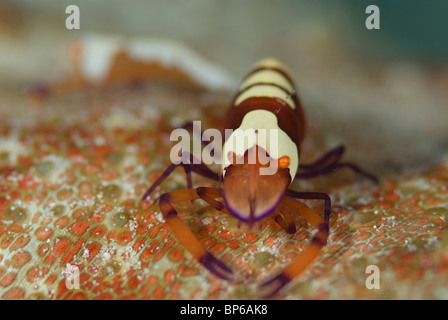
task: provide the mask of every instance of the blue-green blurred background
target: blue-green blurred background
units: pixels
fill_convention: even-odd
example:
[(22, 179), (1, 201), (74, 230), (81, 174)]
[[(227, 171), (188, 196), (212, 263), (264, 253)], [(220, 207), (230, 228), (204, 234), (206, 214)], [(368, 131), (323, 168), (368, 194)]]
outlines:
[[(11, 93), (11, 87), (22, 91), (37, 81), (50, 81), (66, 73), (70, 66), (68, 51), (69, 44), (92, 32), (113, 35), (174, 40), (184, 44), (205, 58), (223, 67), (235, 76), (235, 88), (249, 66), (257, 60), (268, 55), (277, 57), (290, 66), (306, 110), (308, 123), (321, 131), (315, 136), (324, 137), (329, 146), (343, 142), (353, 135), (360, 136), (359, 145), (351, 141), (353, 153), (368, 144), (371, 159), (383, 151), (397, 158), (389, 161), (427, 163), (447, 153), (448, 130), (446, 124), (448, 115), (448, 1), (438, 0), (281, 0), (277, 1), (257, 0), (188, 0), (151, 1), (135, 0), (1, 0), (0, 5), (0, 91)], [(65, 26), (65, 8), (71, 4), (79, 5), (81, 17), (81, 30), (67, 30)], [(373, 4), (380, 8), (380, 30), (369, 30), (365, 27), (366, 7)]]
[[(351, 43), (355, 47), (360, 51), (364, 51), (368, 50), (374, 53), (386, 55), (393, 54), (420, 59), (424, 59), (429, 60), (434, 59), (447, 60), (448, 54), (448, 2), (441, 0), (420, 1), (416, 0), (371, 1), (365, 0), (349, 1), (351, 0), (337, 1), (331, 2), (334, 7), (339, 1), (348, 8), (348, 15), (350, 19), (351, 28), (355, 30)], [(363, 28), (357, 28), (356, 26), (362, 25), (364, 16), (358, 14), (370, 4), (374, 4), (378, 6), (380, 10), (381, 29), (377, 31), (373, 32)]]
[[(0, 18), (13, 20), (17, 29), (31, 27), (49, 35), (62, 35), (67, 38), (91, 31), (125, 35), (138, 35), (150, 37), (161, 37), (181, 40), (205, 52), (212, 57), (226, 63), (232, 62), (245, 64), (240, 57), (250, 57), (277, 48), (281, 55), (288, 56), (298, 53), (304, 42), (308, 40), (310, 35), (317, 37), (325, 33), (336, 32), (338, 45), (347, 46), (361, 54), (379, 58), (402, 57), (429, 60), (436, 59), (446, 61), (448, 52), (448, 2), (441, 0), (420, 1), (416, 0), (287, 0), (274, 1), (250, 0), (244, 1), (230, 0), (226, 1), (194, 0), (187, 1), (99, 0), (92, 1), (86, 0), (2, 0), (0, 9), (5, 13)], [(71, 4), (79, 5), (81, 13), (81, 31), (69, 31), (65, 29), (65, 7)], [(366, 7), (373, 4), (380, 8), (381, 30), (369, 30), (365, 29)]]

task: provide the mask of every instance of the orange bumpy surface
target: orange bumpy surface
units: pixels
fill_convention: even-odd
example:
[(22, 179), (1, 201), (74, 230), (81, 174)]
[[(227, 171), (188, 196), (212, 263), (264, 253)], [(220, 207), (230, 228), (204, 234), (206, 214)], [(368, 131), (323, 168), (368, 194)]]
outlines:
[[(58, 95), (35, 107), (22, 98), (12, 99), (1, 106), (0, 148), (0, 298), (9, 299), (260, 299), (259, 285), (282, 270), (308, 243), (315, 230), (296, 215), (298, 233), (290, 236), (272, 220), (251, 230), (239, 226), (235, 218), (221, 214), (200, 201), (178, 205), (180, 214), (207, 249), (234, 269), (235, 279), (231, 283), (218, 279), (193, 259), (168, 231), (156, 201), (163, 192), (186, 188), (184, 172), (180, 168), (145, 202), (140, 201), (141, 196), (169, 163), (170, 130), (188, 120), (204, 120), (213, 127), (229, 101), (229, 96), (156, 84), (137, 88), (117, 88), (75, 92)], [(333, 201), (329, 241), (316, 261), (279, 293), (277, 298), (282, 299), (448, 298), (448, 208), (448, 162), (443, 162), (426, 170), (422, 169), (409, 176), (398, 175), (382, 176), (380, 185), (375, 185), (344, 170), (329, 176), (293, 183), (294, 190), (329, 192)], [(366, 289), (366, 267), (374, 264), (380, 269), (380, 289)], [(80, 289), (66, 287), (66, 270), (69, 265), (79, 267)], [(311, 141), (306, 148), (309, 154), (318, 155), (327, 149)], [(194, 175), (194, 186), (215, 184)], [(310, 201), (309, 205), (322, 213), (322, 203)], [(359, 150), (361, 164), (363, 152)]]

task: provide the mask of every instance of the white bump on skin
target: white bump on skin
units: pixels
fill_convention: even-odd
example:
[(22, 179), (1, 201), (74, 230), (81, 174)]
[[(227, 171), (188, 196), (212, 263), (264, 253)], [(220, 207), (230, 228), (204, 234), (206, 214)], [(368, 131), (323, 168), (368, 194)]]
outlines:
[(22, 156), (28, 155), (28, 148), (21, 142), (16, 134), (12, 133), (8, 138), (0, 138), (0, 154), (6, 155), (5, 159), (8, 164), (15, 166), (18, 162), (19, 157)]

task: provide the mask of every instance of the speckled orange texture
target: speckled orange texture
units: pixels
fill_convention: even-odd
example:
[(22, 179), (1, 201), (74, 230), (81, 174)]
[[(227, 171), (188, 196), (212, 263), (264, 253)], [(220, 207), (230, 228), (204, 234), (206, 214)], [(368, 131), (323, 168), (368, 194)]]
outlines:
[[(169, 128), (185, 120), (206, 119), (208, 125), (215, 125), (228, 100), (228, 96), (158, 84), (149, 84), (140, 88), (117, 88), (109, 90), (74, 92), (53, 97), (41, 106), (30, 105), (23, 97), (10, 101), (17, 107), (1, 109), (0, 152), (0, 298), (6, 299), (260, 299), (259, 285), (282, 270), (308, 242), (315, 231), (297, 216), (297, 234), (289, 235), (271, 219), (251, 231), (239, 226), (235, 218), (221, 214), (199, 201), (178, 205), (180, 215), (210, 252), (231, 266), (236, 277), (230, 284), (210, 274), (181, 247), (167, 229), (156, 201), (160, 193), (185, 188), (185, 174), (179, 169), (146, 202), (140, 202), (141, 196), (169, 163)], [(383, 176), (380, 185), (374, 185), (346, 171), (308, 181), (300, 181), (293, 184), (295, 190), (320, 191), (329, 192), (333, 201), (329, 242), (317, 259), (304, 273), (281, 291), (277, 299), (448, 298), (448, 208), (448, 162), (444, 161), (428, 169), (421, 169), (408, 176)], [(376, 264), (381, 272), (381, 290), (369, 290), (365, 288), (366, 266)], [(66, 289), (64, 272), (68, 264), (77, 266), (80, 270), (80, 289)], [(320, 144), (307, 143), (304, 149), (312, 156), (326, 151)], [(214, 185), (211, 181), (195, 176), (194, 185)], [(322, 212), (322, 203), (308, 202), (318, 212)]]

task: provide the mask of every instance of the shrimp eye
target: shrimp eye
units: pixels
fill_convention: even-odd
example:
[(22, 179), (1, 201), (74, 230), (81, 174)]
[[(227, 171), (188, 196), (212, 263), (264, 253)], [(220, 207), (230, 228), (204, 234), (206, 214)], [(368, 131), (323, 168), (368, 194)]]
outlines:
[(283, 156), (278, 159), (279, 167), (283, 169), (289, 167), (290, 163), (290, 158), (287, 156)]

